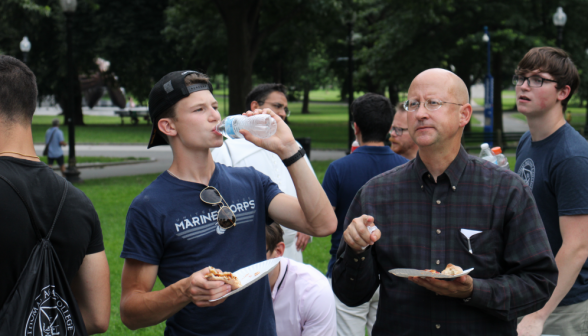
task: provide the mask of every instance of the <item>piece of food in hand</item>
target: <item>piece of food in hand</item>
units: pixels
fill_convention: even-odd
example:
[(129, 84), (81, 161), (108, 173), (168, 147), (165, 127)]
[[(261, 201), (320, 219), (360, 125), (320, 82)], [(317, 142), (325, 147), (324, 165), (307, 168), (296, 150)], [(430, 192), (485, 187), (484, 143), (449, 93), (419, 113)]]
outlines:
[(240, 280), (234, 275), (230, 272), (221, 272), (213, 267), (209, 265), (209, 274), (205, 275), (206, 280), (217, 281), (223, 281), (228, 284), (231, 285), (231, 289), (234, 290), (242, 286)]
[(461, 267), (448, 263), (446, 267), (441, 273), (442, 274), (450, 276), (458, 275), (462, 273), (463, 273), (463, 269)]

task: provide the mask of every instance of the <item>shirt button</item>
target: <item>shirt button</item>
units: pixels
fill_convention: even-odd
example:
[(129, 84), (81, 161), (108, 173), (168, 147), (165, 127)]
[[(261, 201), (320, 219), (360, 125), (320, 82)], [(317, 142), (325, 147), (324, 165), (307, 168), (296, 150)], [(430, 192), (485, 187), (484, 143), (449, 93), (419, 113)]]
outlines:
[(436, 264), (439, 265), (440, 264), (440, 260), (436, 260)]
[(453, 191), (457, 190), (456, 189), (456, 187), (454, 186), (452, 186)]
[(440, 324), (436, 324), (436, 328), (439, 329), (440, 329), (441, 325)]
[(428, 178), (431, 178), (431, 176), (432, 175), (428, 174)]
[(421, 185), (421, 189), (424, 189), (424, 185)]
[(358, 262), (358, 259), (356, 258), (353, 259), (355, 260), (353, 261)]
[(437, 204), (441, 204), (441, 201), (439, 200), (436, 201)]
[(350, 278), (350, 281), (354, 281), (354, 279), (352, 278)]
[(362, 257), (361, 260), (364, 261), (365, 259), (365, 257)]
[(437, 234), (440, 234), (442, 232), (440, 231), (442, 230), (438, 229), (436, 230)]

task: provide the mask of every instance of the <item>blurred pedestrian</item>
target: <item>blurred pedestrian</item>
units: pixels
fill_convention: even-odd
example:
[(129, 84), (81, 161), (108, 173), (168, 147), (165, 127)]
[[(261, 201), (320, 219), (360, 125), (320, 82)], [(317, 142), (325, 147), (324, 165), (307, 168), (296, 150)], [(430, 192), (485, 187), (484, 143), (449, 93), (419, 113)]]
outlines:
[(58, 165), (63, 176), (65, 172), (64, 157), (63, 151), (61, 147), (68, 145), (64, 140), (63, 132), (59, 128), (59, 124), (60, 122), (58, 118), (52, 120), (52, 127), (47, 130), (45, 136), (45, 142), (48, 149), (47, 157), (49, 166), (52, 166), (55, 161)]

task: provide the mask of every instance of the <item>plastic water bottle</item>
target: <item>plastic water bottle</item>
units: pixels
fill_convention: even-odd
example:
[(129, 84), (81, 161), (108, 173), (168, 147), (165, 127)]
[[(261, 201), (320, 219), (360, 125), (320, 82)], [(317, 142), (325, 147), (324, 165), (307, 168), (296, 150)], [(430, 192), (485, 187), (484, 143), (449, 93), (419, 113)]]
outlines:
[(360, 147), (358, 141), (356, 140), (354, 140), (352, 144), (350, 153), (353, 153), (356, 149)]
[(485, 160), (486, 160), (495, 164), (498, 164), (498, 162), (495, 156), (490, 149), (488, 144), (487, 143), (483, 143), (482, 145), (481, 143), (481, 148), (480, 157)]
[(224, 136), (228, 138), (237, 139), (245, 137), (239, 132), (242, 129), (249, 131), (253, 135), (260, 138), (268, 138), (275, 134), (277, 127), (276, 121), (268, 114), (260, 114), (248, 117), (240, 115), (228, 116), (216, 126), (216, 130)]
[(492, 150), (492, 152), (495, 156), (497, 160), (498, 165), (501, 167), (508, 169), (510, 169), (508, 160), (504, 154), (502, 154), (502, 151), (500, 147), (493, 147)]

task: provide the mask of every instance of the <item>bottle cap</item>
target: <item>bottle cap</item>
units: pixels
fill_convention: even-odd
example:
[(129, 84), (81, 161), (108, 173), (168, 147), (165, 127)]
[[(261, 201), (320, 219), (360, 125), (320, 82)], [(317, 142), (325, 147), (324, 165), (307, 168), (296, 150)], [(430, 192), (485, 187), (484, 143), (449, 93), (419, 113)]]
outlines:
[(482, 143), (481, 145), (481, 149), (489, 148), (489, 145), (486, 143)]
[(492, 150), (493, 154), (496, 155), (501, 154), (502, 152), (501, 147), (496, 146), (498, 147), (493, 147)]

